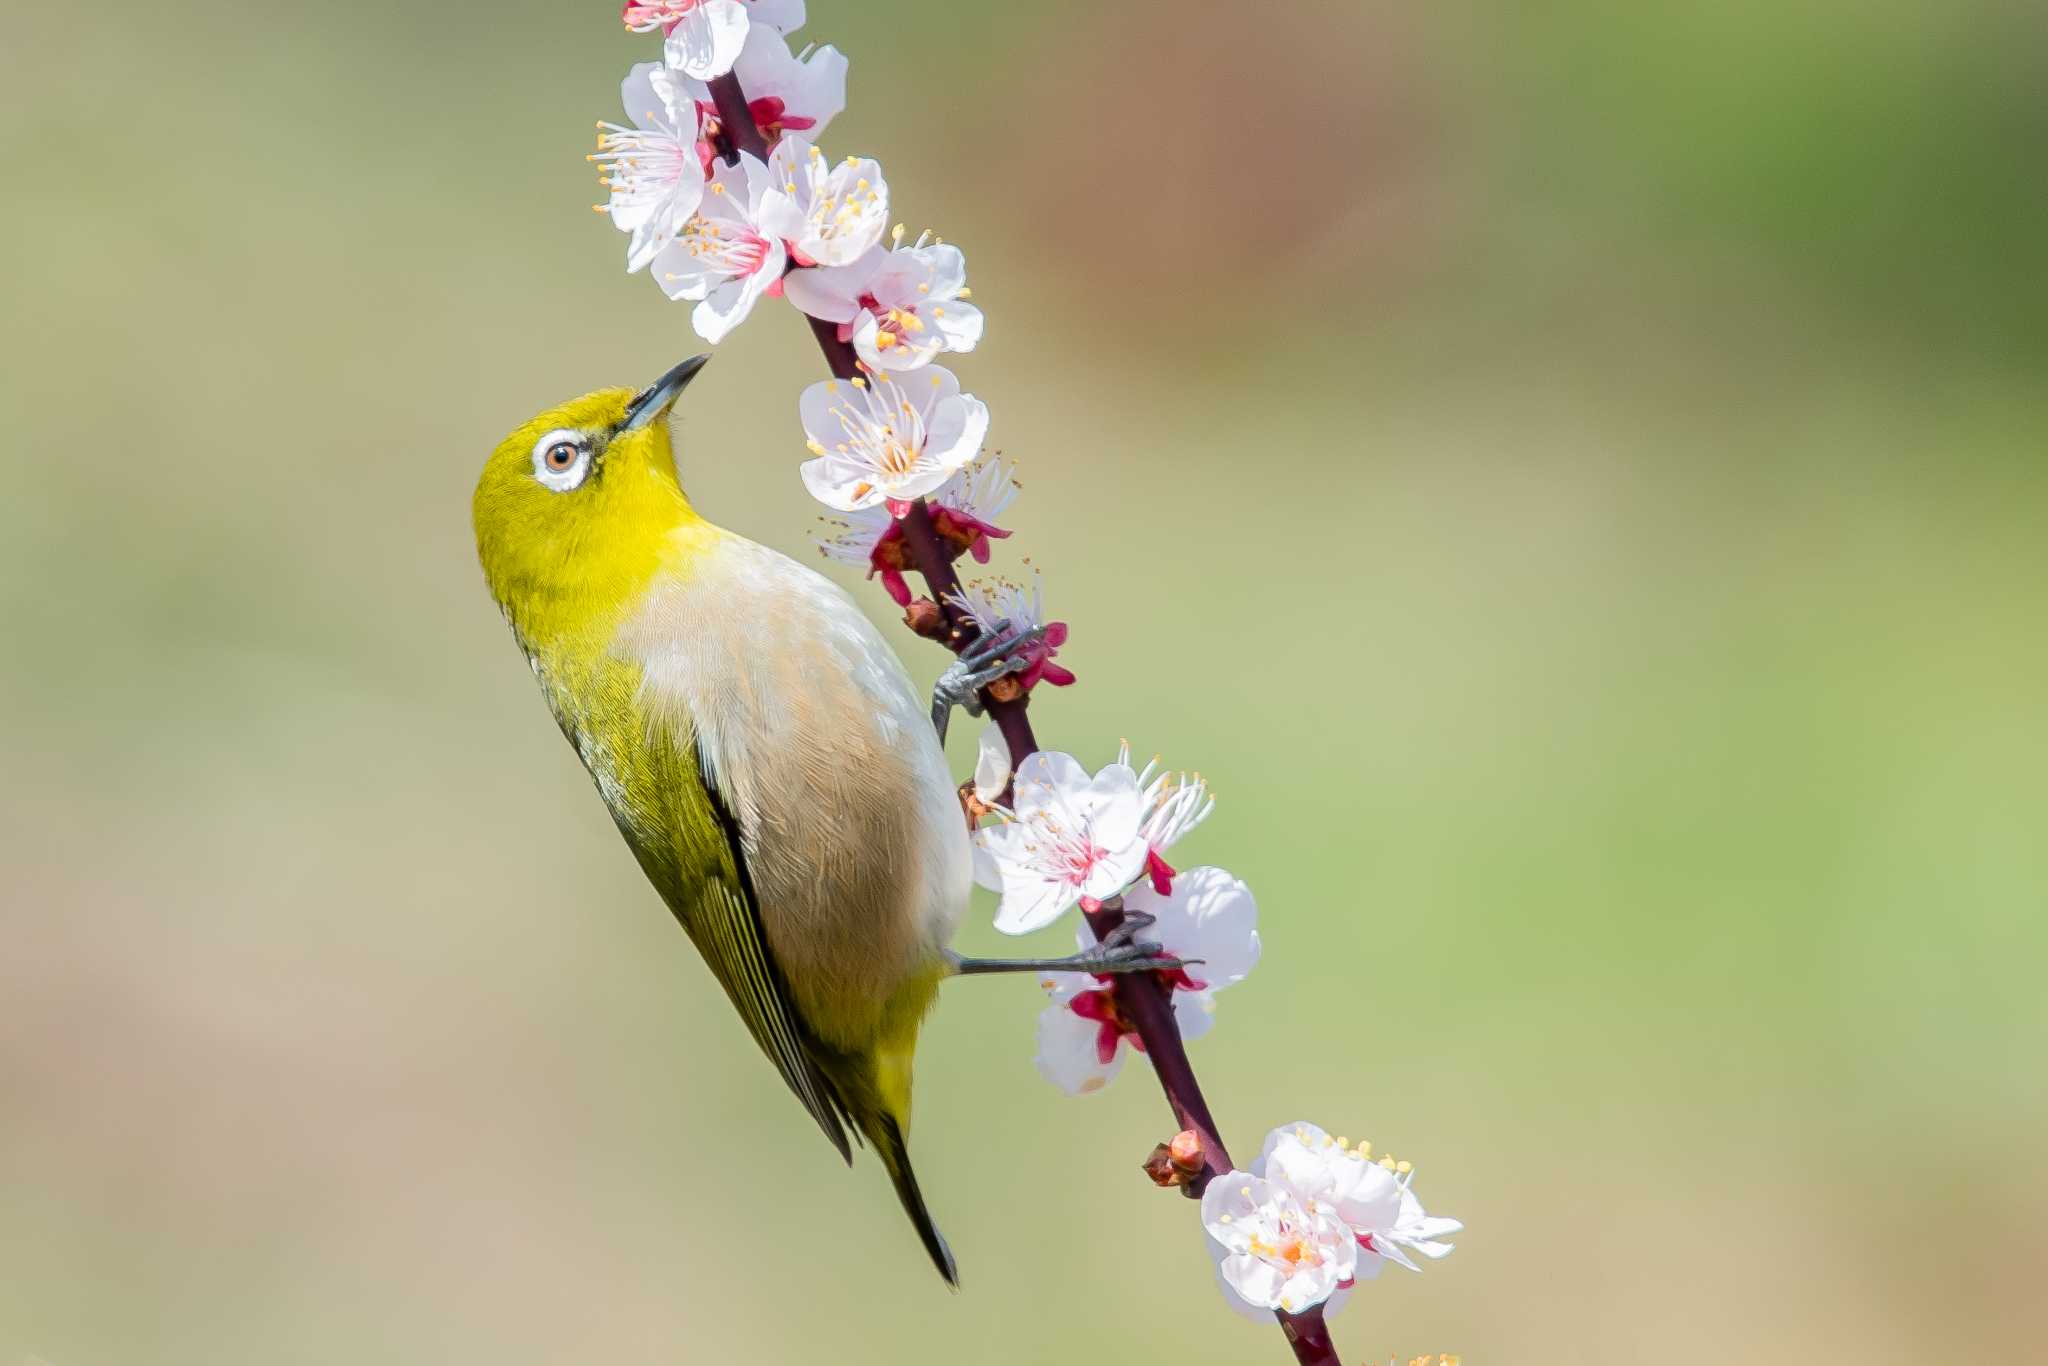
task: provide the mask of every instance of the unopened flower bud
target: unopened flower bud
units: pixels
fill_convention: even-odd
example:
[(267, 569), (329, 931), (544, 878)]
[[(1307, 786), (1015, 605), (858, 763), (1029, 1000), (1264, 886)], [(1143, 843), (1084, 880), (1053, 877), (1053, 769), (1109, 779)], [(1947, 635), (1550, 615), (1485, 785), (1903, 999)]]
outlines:
[(1163, 1143), (1156, 1145), (1142, 1165), (1144, 1171), (1154, 1184), (1162, 1188), (1184, 1187), (1192, 1180), (1191, 1175), (1176, 1164), (1171, 1154), (1169, 1145)]
[(992, 810), (991, 805), (981, 799), (976, 789), (976, 784), (973, 779), (961, 784), (958, 789), (958, 797), (965, 815), (970, 833), (978, 827), (980, 820)]
[(930, 597), (919, 596), (910, 601), (904, 612), (904, 622), (915, 634), (930, 639), (938, 639), (943, 637), (947, 630), (943, 612)]
[(1149, 1177), (1160, 1187), (1183, 1187), (1189, 1185), (1203, 1169), (1203, 1147), (1199, 1135), (1190, 1129), (1178, 1133), (1169, 1143), (1157, 1144), (1143, 1165)]

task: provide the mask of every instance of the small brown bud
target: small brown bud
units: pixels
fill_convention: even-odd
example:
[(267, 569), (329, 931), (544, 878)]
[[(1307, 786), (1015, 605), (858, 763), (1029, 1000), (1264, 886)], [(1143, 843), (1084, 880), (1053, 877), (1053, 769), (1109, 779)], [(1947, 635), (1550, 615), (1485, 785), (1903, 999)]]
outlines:
[(1198, 1134), (1190, 1130), (1179, 1132), (1169, 1143), (1157, 1144), (1142, 1166), (1156, 1185), (1163, 1187), (1184, 1187), (1190, 1184), (1203, 1169), (1202, 1144)]
[(1156, 1145), (1141, 1167), (1154, 1184), (1162, 1188), (1172, 1188), (1186, 1186), (1192, 1178), (1173, 1162), (1167, 1144)]
[(1013, 702), (1025, 694), (1025, 688), (1015, 675), (1005, 675), (988, 685), (987, 692), (990, 698), (997, 702)]
[(970, 780), (961, 784), (958, 789), (958, 797), (964, 813), (970, 833), (978, 827), (979, 820), (993, 809), (981, 800), (976, 791), (974, 782)]
[(904, 612), (904, 623), (917, 635), (930, 639), (941, 639), (947, 630), (944, 616), (938, 605), (930, 597), (920, 596), (913, 599)]

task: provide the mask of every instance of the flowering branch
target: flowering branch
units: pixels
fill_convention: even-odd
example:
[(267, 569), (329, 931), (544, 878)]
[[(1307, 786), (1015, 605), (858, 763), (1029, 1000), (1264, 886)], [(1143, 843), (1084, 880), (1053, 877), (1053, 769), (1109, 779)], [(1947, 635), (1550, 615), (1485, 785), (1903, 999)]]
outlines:
[[(957, 654), (969, 646), (980, 632), (959, 605), (962, 586), (951, 555), (942, 545), (925, 498), (914, 498), (898, 521), (905, 548), (944, 620), (942, 643)], [(712, 140), (718, 154), (728, 165), (736, 164), (741, 152), (766, 160), (768, 149), (737, 76), (728, 73), (707, 83), (717, 112), (719, 129)], [(1005, 690), (984, 689), (980, 697), (991, 721), (1001, 730), (1015, 765), (1038, 748), (1027, 713), (1028, 692), (1009, 696)], [(833, 377), (850, 382), (862, 378), (865, 370), (852, 344), (839, 338), (835, 325), (824, 319), (809, 317), (813, 333)], [(1206, 1114), (1197, 1091), (1195, 1105)]]
[[(1230, 1162), (1186, 1055), (1160, 979), (1146, 974), (1117, 974), (1114, 983), (1117, 1001), (1143, 1041), (1180, 1128), (1195, 1131), (1202, 1139), (1203, 1175), (1186, 1189), (1192, 1198), (1199, 1198), (1210, 1177), (1230, 1170)], [(949, 553), (940, 545), (925, 498), (913, 499), (899, 520), (907, 548), (932, 600), (940, 605), (949, 628), (943, 643), (957, 654), (979, 634), (958, 606), (961, 584)], [(749, 113), (747, 100), (736, 77), (728, 73), (709, 82), (719, 111), (723, 159), (733, 164), (741, 151), (765, 158), (766, 146)], [(1029, 693), (1005, 700), (983, 690), (984, 702), (1007, 742), (1013, 769), (1039, 748), (1027, 714)], [(851, 382), (864, 375), (852, 345), (838, 339), (832, 323), (812, 317), (812, 330), (833, 376)], [(1087, 915), (1098, 941), (1106, 939), (1125, 922), (1120, 897)]]
[[(1196, 1077), (1171, 1009), (1169, 989), (1152, 973), (1115, 974), (1110, 987), (1120, 1011), (1143, 1045), (1179, 1128), (1198, 1137), (1200, 1170), (1184, 1188), (1187, 1197), (1199, 1200), (1211, 1179), (1232, 1170), (1232, 1163)], [(960, 582), (950, 554), (941, 546), (925, 499), (919, 496), (899, 518), (905, 545), (933, 601), (940, 605), (948, 628), (942, 643), (958, 655), (978, 634), (959, 608)], [(729, 73), (708, 83), (720, 118), (721, 157), (732, 165), (742, 152), (766, 159), (767, 149), (737, 78)], [(1007, 744), (1013, 769), (1039, 748), (1027, 714), (1029, 693), (1001, 699), (983, 689), (983, 702)], [(1298, 1315), (1275, 1311), (1300, 1364), (1318, 1366), (1339, 1361), (1318, 1305)], [(853, 346), (839, 339), (833, 323), (811, 317), (811, 328), (833, 376), (851, 382), (864, 374)], [(1099, 943), (1108, 939), (1126, 920), (1120, 897), (1085, 915)]]
[[(1200, 777), (1131, 768), (1127, 751), (1092, 776), (1069, 755), (1040, 751), (1028, 715), (1031, 688), (1075, 681), (1054, 659), (1067, 627), (1047, 621), (1036, 590), (962, 583), (954, 564), (963, 553), (985, 562), (1014, 485), (1000, 458), (974, 466), (988, 428), (988, 409), (932, 358), (975, 348), (983, 330), (959, 250), (935, 239), (881, 246), (890, 203), (879, 165), (859, 158), (830, 166), (811, 140), (844, 107), (846, 60), (829, 46), (792, 56), (783, 37), (804, 21), (804, 0), (633, 0), (623, 7), (627, 28), (666, 33), (664, 61), (635, 67), (621, 91), (634, 127), (606, 124), (598, 145), (615, 225), (631, 234), (628, 270), (648, 268), (669, 297), (694, 301), (693, 326), (715, 344), (764, 298), (785, 297), (805, 313), (833, 378), (807, 388), (798, 407), (814, 458), (801, 471), (812, 494), (848, 518), (821, 549), (878, 573), (913, 629), (960, 655), (991, 631), (1031, 630), (1003, 648), (1014, 668), (979, 691), (991, 728), (983, 737), (968, 810), (1001, 818), (976, 830), (977, 879), (1003, 893), (995, 927), (1015, 935), (1046, 927), (1078, 904), (1083, 952), (1109, 956), (1142, 933), (1184, 964), (1171, 972), (1055, 972), (1043, 981), (1052, 1001), (1039, 1019), (1040, 1071), (1077, 1095), (1108, 1083), (1128, 1044), (1151, 1062), (1178, 1131), (1144, 1165), (1154, 1180), (1198, 1200), (1226, 1300), (1241, 1312), (1278, 1319), (1298, 1363), (1336, 1366), (1325, 1315), (1388, 1260), (1415, 1270), (1410, 1253), (1441, 1258), (1457, 1221), (1427, 1216), (1409, 1186), (1413, 1168), (1304, 1123), (1274, 1129), (1248, 1170), (1232, 1163), (1184, 1045), (1209, 1027), (1215, 994), (1244, 978), (1261, 953), (1251, 890), (1220, 868), (1173, 869), (1163, 855), (1213, 808)], [(913, 600), (903, 571), (916, 571), (929, 597)]]

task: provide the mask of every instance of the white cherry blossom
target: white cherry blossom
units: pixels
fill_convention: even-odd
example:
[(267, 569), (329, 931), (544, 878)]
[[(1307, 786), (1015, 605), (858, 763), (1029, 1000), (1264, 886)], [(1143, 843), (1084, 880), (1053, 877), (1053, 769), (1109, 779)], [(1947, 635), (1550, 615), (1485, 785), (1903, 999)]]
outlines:
[(1304, 1198), (1284, 1184), (1242, 1171), (1233, 1171), (1213, 1178), (1201, 1198), (1204, 1228), (1222, 1251), (1218, 1274), (1227, 1290), (1247, 1305), (1259, 1309), (1298, 1312), (1323, 1303), (1354, 1277), (1359, 1248), (1349, 1229), (1327, 1205)]
[(998, 810), (1003, 822), (978, 830), (976, 840), (985, 857), (977, 860), (977, 877), (1002, 893), (994, 926), (1006, 934), (1024, 934), (1046, 926), (1079, 902), (1095, 904), (1120, 892), (1144, 871), (1146, 848), (1140, 829), (1144, 813), (1136, 773), (1126, 765), (1111, 763), (1092, 776), (1070, 755), (1041, 750), (1029, 756), (1016, 768), (1012, 808)]
[[(1214, 801), (1199, 774), (1157, 772), (1159, 762), (1156, 756), (1139, 775), (1146, 811), (1142, 826), (1148, 847), (1147, 871), (1153, 890), (1163, 895), (1171, 890), (1175, 870), (1163, 858), (1163, 852), (1206, 819), (1214, 808)], [(1128, 743), (1120, 748), (1119, 761), (1129, 764)]]
[(957, 378), (943, 367), (930, 367), (903, 380), (884, 373), (850, 380), (827, 380), (808, 387), (800, 399), (800, 417), (814, 458), (801, 465), (801, 477), (813, 496), (830, 508), (849, 513), (884, 505), (894, 517), (906, 512), (911, 500), (935, 490), (977, 455), (988, 430), (988, 411), (978, 398), (961, 392)]
[(878, 244), (887, 225), (889, 193), (878, 162), (854, 157), (831, 165), (807, 137), (792, 133), (785, 136), (771, 152), (768, 165), (773, 188), (763, 208), (764, 224), (789, 243), (792, 259), (800, 266), (839, 266), (849, 264)]
[(1013, 628), (1029, 632), (1044, 626), (1045, 634), (1021, 651), (1026, 661), (1024, 668), (1012, 675), (1027, 692), (1042, 681), (1053, 686), (1069, 686), (1077, 676), (1054, 661), (1060, 648), (1069, 640), (1069, 630), (1066, 622), (1046, 620), (1041, 576), (1034, 574), (1029, 588), (1012, 580), (1002, 578), (969, 580), (950, 600), (969, 616), (983, 635), (996, 630), (1006, 621)]
[(621, 102), (633, 126), (599, 123), (598, 150), (588, 158), (602, 167), (604, 183), (611, 191), (606, 209), (616, 226), (629, 234), (628, 271), (639, 271), (679, 234), (698, 208), (705, 193), (709, 148), (702, 140), (698, 108), (693, 97), (681, 87), (680, 78), (657, 62), (635, 65), (621, 85)]
[[(1411, 1189), (1413, 1166), (1386, 1156), (1373, 1158), (1370, 1145), (1333, 1137), (1314, 1125), (1303, 1122), (1274, 1128), (1250, 1170), (1216, 1177), (1208, 1192), (1240, 1190), (1247, 1184), (1275, 1209), (1288, 1208), (1280, 1192), (1291, 1198), (1293, 1209), (1333, 1217), (1357, 1250), (1351, 1271), (1335, 1285), (1323, 1307), (1326, 1315), (1338, 1310), (1355, 1282), (1374, 1278), (1387, 1260), (1416, 1270), (1411, 1251), (1433, 1259), (1448, 1255), (1454, 1248), (1441, 1240), (1463, 1228), (1457, 1220), (1428, 1216)], [(1242, 1263), (1245, 1239), (1233, 1229), (1239, 1220), (1212, 1221), (1206, 1193), (1203, 1210), (1225, 1300), (1238, 1312), (1258, 1319), (1277, 1307), (1298, 1311), (1314, 1301), (1281, 1304), (1269, 1294), (1271, 1278)]]
[(839, 340), (851, 343), (863, 362), (872, 369), (906, 370), (925, 365), (942, 352), (971, 352), (983, 334), (983, 314), (968, 301), (964, 257), (958, 248), (921, 237), (911, 247), (873, 248), (849, 265), (793, 272), (788, 282), (789, 299), (811, 317), (837, 324)]
[[(1015, 497), (1014, 467), (999, 459), (988, 459), (955, 473), (927, 498), (934, 529), (941, 540), (950, 544), (955, 558), (964, 552), (983, 565), (989, 561), (992, 540), (1007, 538), (1011, 533), (993, 523)], [(908, 606), (913, 597), (904, 572), (913, 567), (903, 543), (901, 522), (884, 506), (851, 511), (824, 523), (833, 530), (819, 536), (820, 551), (825, 557), (867, 569), (870, 577), (880, 576), (886, 591), (899, 606)]]
[[(624, 0), (622, 17), (625, 26), (634, 32), (672, 31), (702, 0)], [(766, 27), (786, 36), (802, 26), (806, 18), (805, 0), (743, 0), (750, 31), (756, 27)]]
[[(1247, 885), (1219, 868), (1199, 867), (1180, 874), (1170, 895), (1162, 895), (1141, 884), (1124, 894), (1125, 910), (1155, 917), (1139, 937), (1159, 943), (1169, 955), (1187, 960), (1187, 966), (1157, 975), (1170, 990), (1177, 1023), (1184, 1041), (1205, 1034), (1213, 1021), (1216, 994), (1246, 977), (1260, 958), (1256, 903)], [(1052, 1000), (1038, 1020), (1036, 1063), (1042, 1075), (1071, 1094), (1085, 1094), (1101, 1088), (1120, 1067), (1122, 1044), (1138, 1045), (1138, 1039), (1116, 1008), (1110, 984), (1079, 973), (1054, 973), (1041, 979)], [(1082, 951), (1096, 946), (1097, 938), (1084, 920), (1076, 936)]]
[(707, 342), (717, 343), (745, 319), (760, 296), (778, 293), (787, 257), (781, 240), (760, 227), (760, 207), (768, 192), (768, 171), (758, 159), (742, 153), (737, 164), (716, 168), (697, 213), (686, 223), (677, 238), (654, 259), (652, 274), (670, 298), (700, 301), (692, 314), (693, 327)]
[(1388, 1156), (1373, 1157), (1370, 1143), (1351, 1144), (1305, 1122), (1275, 1128), (1268, 1136), (1254, 1169), (1307, 1197), (1329, 1204), (1355, 1233), (1362, 1250), (1359, 1279), (1376, 1276), (1384, 1259), (1418, 1271), (1410, 1251), (1436, 1260), (1452, 1252), (1453, 1246), (1440, 1240), (1463, 1229), (1459, 1220), (1429, 1216), (1411, 1190), (1413, 1166)]
[[(786, 133), (801, 133), (814, 140), (846, 106), (847, 58), (831, 45), (806, 50), (801, 56), (793, 55), (786, 40), (771, 27), (757, 22), (750, 30), (731, 72), (747, 97), (749, 111), (768, 148), (777, 146)], [(696, 101), (700, 117), (708, 127), (717, 123), (717, 109), (707, 82), (678, 77)]]
[(622, 20), (627, 28), (639, 33), (660, 29), (666, 32), (664, 57), (667, 65), (697, 79), (712, 79), (730, 71), (749, 31), (751, 6), (741, 0), (627, 0), (622, 7)]
[[(1040, 980), (1050, 999), (1037, 1022), (1035, 1063), (1042, 1076), (1069, 1095), (1087, 1095), (1100, 1090), (1119, 1073), (1126, 1050), (1144, 1051), (1135, 1029), (1118, 1008), (1112, 983), (1084, 973), (1049, 973)], [(1213, 1023), (1212, 1011), (1196, 993), (1176, 991), (1172, 1001), (1176, 1026), (1184, 1042), (1205, 1035)], [(1096, 941), (1084, 931), (1080, 942), (1085, 949)]]

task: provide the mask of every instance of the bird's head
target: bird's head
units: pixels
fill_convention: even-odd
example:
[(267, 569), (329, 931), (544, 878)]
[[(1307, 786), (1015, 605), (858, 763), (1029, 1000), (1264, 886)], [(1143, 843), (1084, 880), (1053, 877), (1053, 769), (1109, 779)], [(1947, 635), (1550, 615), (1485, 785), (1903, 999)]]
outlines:
[(680, 523), (695, 519), (674, 474), (669, 418), (674, 402), (709, 357), (699, 356), (677, 365), (644, 390), (603, 389), (549, 409), (520, 426), (502, 441), (487, 461), (473, 496), (473, 518), (479, 556), (493, 595), (524, 637), (563, 632), (623, 606), (653, 574), (666, 539)]

